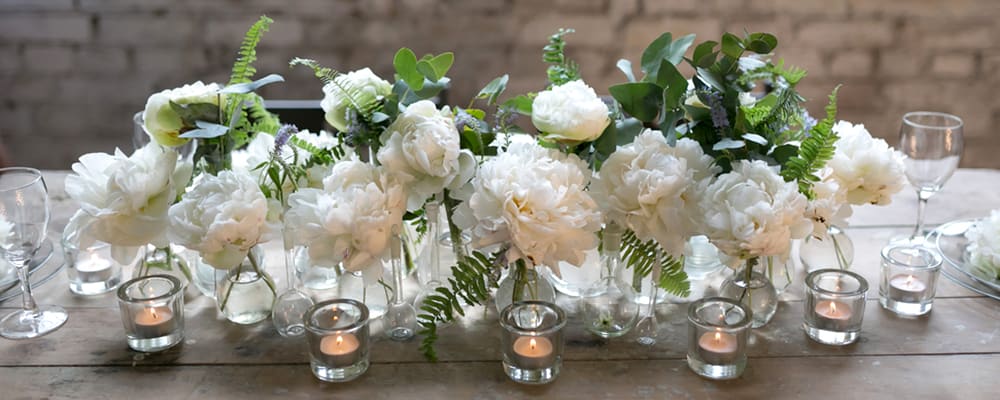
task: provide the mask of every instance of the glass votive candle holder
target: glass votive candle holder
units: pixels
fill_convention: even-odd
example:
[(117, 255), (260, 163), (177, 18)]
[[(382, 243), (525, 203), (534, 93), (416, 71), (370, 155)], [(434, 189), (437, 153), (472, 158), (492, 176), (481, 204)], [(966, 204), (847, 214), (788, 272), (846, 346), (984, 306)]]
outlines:
[(564, 311), (554, 304), (541, 301), (525, 301), (514, 303), (506, 307), (500, 314), (500, 323), (503, 329), (501, 333), (503, 356), (503, 367), (508, 377), (516, 382), (524, 384), (543, 384), (551, 382), (558, 376), (561, 367), (564, 344), (563, 329), (566, 324), (566, 316)]
[(69, 285), (70, 290), (76, 294), (88, 296), (106, 293), (115, 289), (122, 281), (122, 272), (123, 266), (111, 256), (111, 246), (107, 243), (95, 240), (88, 235), (86, 231), (91, 226), (82, 222), (82, 214), (79, 213), (70, 220), (65, 229), (61, 240)]
[(304, 318), (310, 357), (310, 364), (312, 372), (319, 380), (330, 382), (344, 382), (352, 380), (363, 374), (369, 368), (369, 310), (363, 303), (350, 299), (335, 299), (315, 304), (305, 312)]
[(146, 352), (155, 352), (167, 349), (183, 341), (184, 319), (183, 286), (178, 278), (170, 275), (150, 275), (133, 279), (122, 284), (118, 290), (119, 306), (129, 347), (137, 351)]
[(937, 283), (942, 262), (942, 256), (935, 250), (918, 245), (900, 244), (890, 244), (882, 249), (881, 254), (882, 259), (879, 290), (880, 302), (883, 308), (905, 316), (917, 316), (925, 314), (931, 311)]
[(820, 269), (810, 273), (805, 277), (806, 289), (806, 299), (804, 307), (804, 329), (809, 337), (819, 343), (831, 345), (845, 345), (855, 342), (860, 335), (868, 287), (867, 281), (855, 272), (839, 269)]
[(733, 379), (742, 375), (747, 363), (746, 348), (752, 320), (749, 310), (734, 300), (720, 297), (711, 297), (698, 300), (691, 304), (688, 309), (689, 331), (689, 345), (687, 360), (689, 367), (700, 376), (717, 380)]

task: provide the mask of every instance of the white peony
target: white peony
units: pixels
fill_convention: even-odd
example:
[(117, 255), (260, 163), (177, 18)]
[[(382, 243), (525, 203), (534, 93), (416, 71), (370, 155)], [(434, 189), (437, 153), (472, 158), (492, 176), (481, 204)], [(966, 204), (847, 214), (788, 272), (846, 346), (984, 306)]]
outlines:
[(181, 105), (201, 103), (212, 104), (220, 107), (220, 93), (221, 87), (217, 84), (213, 83), (206, 85), (199, 81), (176, 89), (168, 89), (152, 95), (148, 98), (143, 114), (144, 128), (154, 141), (162, 146), (175, 147), (185, 144), (189, 139), (180, 138), (181, 130), (185, 127), (181, 118), (170, 105), (171, 102)]
[(965, 235), (969, 242), (967, 249), (969, 253), (969, 261), (973, 267), (977, 269), (987, 276), (994, 279), (1000, 280), (1000, 210), (993, 210), (988, 218), (977, 221), (975, 225), (967, 231)]
[[(255, 168), (269, 161), (275, 146), (275, 136), (264, 132), (255, 134), (253, 139), (244, 149), (231, 152), (233, 170), (247, 172), (260, 182), (271, 184), (270, 179), (265, 179), (266, 168)], [(325, 130), (316, 135), (307, 130), (296, 132), (294, 137), (319, 149), (330, 149), (338, 145), (338, 140)], [(330, 173), (330, 165), (313, 165), (305, 170), (305, 176), (295, 183), (300, 187), (323, 188), (322, 182)], [(284, 162), (298, 166), (306, 166), (311, 156), (307, 150), (300, 148), (289, 142), (282, 150), (282, 158)], [(296, 186), (290, 182), (285, 182), (283, 193), (290, 194)]]
[(821, 180), (813, 185), (814, 200), (809, 201), (806, 210), (806, 217), (812, 221), (813, 225), (812, 235), (816, 237), (823, 237), (828, 227), (833, 226), (843, 227), (847, 226), (847, 219), (852, 213), (851, 207), (847, 202), (847, 193), (835, 179), (829, 178), (831, 171), (828, 167), (819, 173)]
[(83, 155), (72, 167), (74, 173), (67, 176), (65, 186), (67, 194), (78, 203), (87, 217), (93, 219), (90, 231), (96, 239), (113, 245), (117, 260), (125, 261), (134, 256), (139, 247), (152, 243), (159, 246), (166, 245), (167, 212), (170, 205), (189, 180), (192, 168), (190, 162), (179, 162), (176, 151), (150, 143), (128, 156), (116, 149), (115, 154), (91, 153)]
[(549, 266), (557, 275), (560, 260), (575, 265), (581, 265), (588, 250), (598, 245), (595, 233), (601, 228), (601, 217), (595, 202), (585, 190), (588, 184), (589, 172), (584, 162), (574, 155), (566, 155), (554, 150), (546, 149), (533, 142), (512, 142), (507, 151), (484, 163), (473, 180), (471, 196), (458, 207), (455, 217), (456, 225), (471, 234), (473, 247), (482, 248), (497, 244), (509, 246), (506, 255), (508, 263), (525, 258), (530, 264)]
[[(329, 179), (331, 183), (352, 182), (338, 187), (328, 186), (325, 190), (313, 189), (303, 189), (293, 194), (289, 200), (290, 207), (285, 216), (287, 224), (294, 227), (291, 237), (295, 245), (307, 246), (310, 259), (319, 265), (337, 265), (343, 262), (343, 268), (348, 271), (365, 271), (367, 279), (372, 272), (380, 275), (382, 268), (378, 260), (385, 257), (394, 236), (400, 232), (405, 205), (405, 194), (401, 186), (390, 179), (380, 168), (356, 161), (347, 161), (352, 167), (336, 169)], [(363, 182), (357, 178), (369, 178)], [(339, 174), (348, 174), (352, 176), (344, 177)]]
[(736, 261), (755, 257), (770, 256), (786, 257), (790, 248), (791, 240), (804, 238), (811, 230), (810, 221), (803, 217), (807, 204), (806, 197), (799, 193), (796, 182), (785, 182), (775, 169), (764, 162), (743, 160), (734, 164), (731, 172), (721, 175), (707, 187), (701, 201), (702, 214), (705, 218), (704, 232), (717, 247)]
[(349, 121), (347, 115), (348, 111), (358, 106), (363, 106), (379, 100), (391, 93), (392, 85), (376, 75), (368, 68), (358, 70), (337, 76), (332, 83), (325, 85), (323, 89), (325, 96), (321, 102), (321, 106), (325, 113), (325, 118), (328, 123), (339, 131), (343, 132), (347, 129)]
[(180, 202), (170, 207), (168, 237), (173, 242), (199, 252), (206, 263), (218, 269), (228, 269), (238, 266), (245, 258), (252, 247), (269, 239), (272, 233), (276, 231), (273, 220), (268, 220), (269, 204), (254, 178), (243, 172), (225, 170), (215, 176), (208, 174), (202, 175), (200, 181), (186, 193)]
[(431, 101), (423, 100), (408, 106), (386, 130), (382, 137), (383, 145), (378, 152), (377, 157), (381, 165), (400, 182), (407, 186), (409, 194), (406, 208), (412, 211), (420, 208), (428, 198), (446, 188), (454, 190), (468, 182), (474, 173), (475, 161), (471, 152), (461, 149), (459, 133), (455, 126), (453, 116), (447, 107), (439, 111)]
[(848, 202), (855, 205), (870, 204), (885, 205), (890, 203), (892, 195), (903, 189), (905, 182), (904, 168), (901, 156), (889, 146), (884, 140), (872, 137), (862, 124), (854, 125), (846, 121), (840, 121), (834, 125), (833, 130), (839, 137), (836, 143), (836, 152), (827, 165), (832, 171), (831, 175), (846, 192)]
[(545, 138), (555, 141), (575, 143), (592, 141), (598, 138), (610, 123), (608, 107), (604, 103), (596, 94), (594, 90), (581, 80), (575, 80), (539, 93), (533, 101), (532, 108), (532, 122)]
[(606, 213), (606, 218), (629, 228), (642, 240), (656, 239), (660, 246), (670, 254), (680, 255), (688, 238), (697, 233), (699, 213), (698, 206), (699, 192), (720, 169), (714, 166), (712, 158), (704, 154), (699, 144), (691, 139), (679, 139), (674, 147), (669, 146), (661, 131), (647, 130), (628, 145), (620, 147), (605, 161), (593, 185), (594, 197)]

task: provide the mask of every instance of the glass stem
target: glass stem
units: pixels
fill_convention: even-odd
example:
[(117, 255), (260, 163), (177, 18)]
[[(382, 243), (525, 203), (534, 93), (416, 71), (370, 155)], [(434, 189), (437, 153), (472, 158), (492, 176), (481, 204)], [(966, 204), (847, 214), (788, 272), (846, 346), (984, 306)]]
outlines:
[(437, 244), (440, 237), (440, 227), (439, 218), (440, 202), (437, 201), (427, 204), (426, 210), (428, 243), (430, 254), (429, 261), (430, 265), (428, 287), (441, 286), (441, 277), (440, 246)]
[(25, 260), (14, 265), (16, 265), (17, 274), (19, 279), (19, 283), (22, 294), (22, 300), (23, 310), (32, 316), (37, 315), (38, 311), (37, 305), (34, 300), (33, 297), (28, 279), (27, 267), (30, 261), (30, 257)]
[(924, 216), (926, 205), (931, 194), (922, 190), (918, 190), (918, 198), (917, 221), (914, 232), (911, 236), (911, 239), (914, 239), (920, 236), (923, 236), (923, 232)]
[(391, 251), (391, 264), (394, 284), (392, 300), (392, 304), (397, 305), (403, 303), (403, 277), (401, 253), (401, 247), (404, 243), (398, 235), (393, 240)]
[(294, 290), (295, 286), (295, 278), (293, 270), (294, 258), (294, 249), (291, 245), (291, 240), (287, 231), (283, 231), (282, 233), (284, 256), (285, 269), (286, 289), (288, 291)]
[(621, 256), (620, 252), (623, 233), (621, 228), (613, 223), (609, 223), (602, 232), (602, 249), (606, 255), (605, 267), (602, 271), (602, 280), (613, 276), (620, 263)]

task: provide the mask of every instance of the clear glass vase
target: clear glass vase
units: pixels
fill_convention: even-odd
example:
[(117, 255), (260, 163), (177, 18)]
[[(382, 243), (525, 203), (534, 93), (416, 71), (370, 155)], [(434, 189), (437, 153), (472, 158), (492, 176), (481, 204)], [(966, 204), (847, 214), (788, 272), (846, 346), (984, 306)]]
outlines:
[(535, 268), (522, 259), (517, 261), (508, 267), (508, 273), (500, 280), (495, 297), (496, 308), (499, 312), (514, 302), (533, 300), (554, 303), (556, 295), (554, 287), (546, 280), (540, 278)]
[(276, 295), (276, 289), (273, 279), (263, 268), (263, 251), (256, 245), (251, 249), (243, 263), (227, 271), (225, 280), (217, 287), (216, 300), (221, 312), (229, 321), (243, 325), (253, 324), (265, 320), (270, 316)]
[(853, 261), (854, 255), (854, 243), (844, 230), (836, 226), (829, 226), (822, 236), (818, 237), (811, 235), (802, 241), (799, 250), (799, 256), (803, 265), (808, 272), (820, 269), (831, 268), (849, 269)]
[(594, 283), (582, 293), (581, 299), (585, 328), (594, 335), (604, 338), (613, 338), (625, 335), (635, 326), (638, 320), (639, 306), (634, 300), (636, 293), (630, 284), (619, 279), (616, 273), (621, 267), (620, 251), (622, 236), (622, 231), (609, 225), (603, 232), (601, 249), (603, 265), (600, 280)]
[(756, 271), (755, 267), (760, 260), (756, 258), (747, 259), (744, 266), (724, 281), (720, 289), (720, 296), (734, 300), (738, 302), (751, 311), (752, 319), (752, 328), (758, 328), (765, 325), (772, 319), (776, 312), (778, 304), (778, 294), (774, 286), (764, 273)]

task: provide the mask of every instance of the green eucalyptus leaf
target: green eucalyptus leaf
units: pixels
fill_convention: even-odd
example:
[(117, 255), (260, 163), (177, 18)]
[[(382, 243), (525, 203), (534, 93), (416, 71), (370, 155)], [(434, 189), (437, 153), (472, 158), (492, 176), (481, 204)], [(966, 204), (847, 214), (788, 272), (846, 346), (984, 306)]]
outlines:
[(450, 78), (446, 77), (442, 77), (441, 79), (435, 82), (425, 81), (422, 89), (415, 91), (416, 95), (419, 96), (420, 100), (429, 99), (435, 96), (448, 87), (450, 83)]
[(684, 95), (687, 91), (687, 79), (678, 71), (676, 67), (667, 60), (664, 60), (661, 64), (658, 74), (658, 78), (657, 85), (664, 88), (663, 95), (663, 106), (672, 109), (679, 108), (683, 101)]
[(743, 43), (739, 37), (730, 33), (725, 33), (722, 38), (722, 52), (728, 57), (732, 59), (739, 59), (744, 50)]
[(494, 104), (497, 102), (498, 98), (505, 90), (509, 79), (509, 75), (505, 74), (503, 76), (496, 78), (489, 83), (476, 95), (476, 99), (488, 99), (488, 104)]
[(747, 133), (742, 135), (742, 138), (748, 141), (764, 146), (768, 146), (768, 140), (762, 136), (754, 133)]
[(791, 144), (784, 144), (775, 147), (769, 155), (780, 165), (784, 165), (789, 160), (797, 156), (799, 151), (799, 147), (795, 145)]
[(646, 74), (643, 80), (649, 82), (657, 82), (657, 74), (662, 60), (668, 60), (675, 65), (682, 61), (684, 54), (695, 38), (695, 34), (690, 34), (683, 37), (674, 42), (672, 40), (672, 36), (669, 32), (663, 34), (651, 43), (644, 51), (641, 58), (641, 68)]
[(616, 129), (616, 144), (619, 146), (627, 145), (633, 142), (635, 137), (642, 133), (644, 129), (642, 122), (635, 118), (626, 118), (615, 121)]
[(747, 49), (759, 54), (769, 54), (776, 48), (778, 43), (777, 39), (774, 35), (767, 33), (752, 33), (747, 39)]
[(626, 59), (620, 59), (616, 64), (617, 68), (623, 72), (627, 78), (629, 82), (635, 82), (636, 80), (635, 75), (634, 77), (633, 69), (632, 65), (630, 61)]
[(209, 139), (219, 137), (225, 135), (229, 130), (228, 126), (202, 121), (196, 121), (197, 129), (190, 130), (179, 136), (179, 137), (189, 139)]
[(244, 83), (239, 83), (227, 86), (220, 91), (220, 93), (227, 94), (243, 94), (253, 92), (262, 87), (269, 84), (279, 82), (284, 82), (284, 78), (280, 75), (276, 74), (271, 74), (252, 82)]
[(723, 93), (725, 90), (724, 86), (721, 84), (721, 80), (716, 77), (715, 74), (708, 69), (702, 68), (697, 68), (696, 71), (695, 83), (697, 87), (699, 82)]
[(526, 95), (519, 95), (510, 99), (503, 103), (501, 107), (509, 109), (514, 111), (522, 115), (530, 116), (532, 112), (533, 99)]
[(653, 83), (645, 82), (637, 82), (633, 83), (627, 83), (611, 86), (608, 90), (614, 98), (621, 104), (623, 110), (630, 115), (644, 122), (651, 122), (656, 119), (661, 107), (663, 91), (659, 86)]
[(713, 145), (712, 150), (717, 151), (742, 148), (745, 146), (745, 142), (741, 140), (735, 140), (728, 138), (724, 138)]
[(463, 109), (459, 108), (459, 110), (464, 111), (470, 115), (477, 119), (482, 120), (485, 118), (486, 114), (485, 110), (471, 108), (467, 109)]
[(452, 66), (454, 61), (454, 53), (450, 52), (444, 52), (427, 60), (435, 72), (435, 79), (431, 79), (434, 81), (438, 81), (445, 77)]
[(717, 53), (714, 49), (718, 42), (712, 41), (707, 41), (698, 45), (693, 52), (692, 59), (694, 66), (704, 68), (706, 68), (715, 62), (715, 60)]
[(398, 50), (393, 59), (393, 65), (397, 74), (408, 86), (411, 90), (421, 90), (424, 83), (424, 78), (417, 69), (417, 60), (415, 55), (411, 49), (405, 47)]
[(390, 119), (389, 115), (386, 114), (382, 112), (374, 112), (372, 115), (372, 122), (377, 123), (375, 124), (380, 123), (386, 121)]
[(201, 103), (179, 104), (171, 100), (169, 103), (172, 110), (179, 116), (186, 127), (195, 127), (197, 121), (217, 121), (219, 117), (219, 106), (209, 103)]

